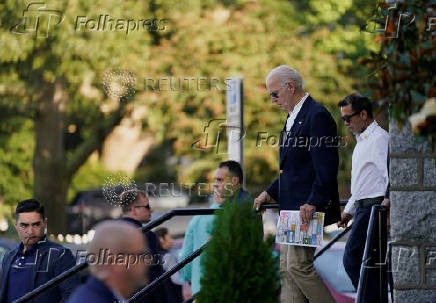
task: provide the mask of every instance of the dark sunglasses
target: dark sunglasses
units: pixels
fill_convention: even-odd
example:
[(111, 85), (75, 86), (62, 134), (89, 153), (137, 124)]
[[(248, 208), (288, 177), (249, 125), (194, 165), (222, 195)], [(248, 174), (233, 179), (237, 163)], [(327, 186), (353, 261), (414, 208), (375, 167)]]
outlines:
[(143, 207), (149, 210), (151, 209), (149, 204), (145, 205), (137, 206), (135, 206), (135, 208), (139, 208)]
[(345, 122), (349, 123), (352, 117), (360, 114), (360, 111), (359, 111), (357, 112), (356, 112), (350, 115), (345, 115), (340, 118)]
[(278, 92), (271, 92), (270, 94), (271, 98), (278, 98), (279, 96)]

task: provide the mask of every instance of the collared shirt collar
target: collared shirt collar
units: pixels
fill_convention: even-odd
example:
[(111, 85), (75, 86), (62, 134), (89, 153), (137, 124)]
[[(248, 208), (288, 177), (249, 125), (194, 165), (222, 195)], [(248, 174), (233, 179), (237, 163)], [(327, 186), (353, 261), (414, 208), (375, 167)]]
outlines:
[(288, 113), (291, 114), (295, 112), (296, 113), (298, 113), (300, 110), (305, 101), (309, 95), (310, 94), (306, 93), (305, 94), (296, 105), (295, 105), (293, 110)]
[(27, 250), (23, 253), (24, 246), (22, 241), (19, 246), (19, 250), (18, 253), (21, 254), (22, 254), (30, 255), (34, 253), (40, 244), (45, 243), (47, 240), (46, 235), (44, 235), (41, 240), (36, 243), (27, 249), (25, 249)]
[(356, 139), (358, 142), (366, 139), (370, 136), (378, 125), (378, 123), (374, 120), (365, 130), (365, 131), (360, 134), (356, 135)]
[(210, 206), (210, 208), (215, 208), (213, 209), (221, 208), (223, 203), (219, 204), (215, 201), (215, 198), (213, 202)]

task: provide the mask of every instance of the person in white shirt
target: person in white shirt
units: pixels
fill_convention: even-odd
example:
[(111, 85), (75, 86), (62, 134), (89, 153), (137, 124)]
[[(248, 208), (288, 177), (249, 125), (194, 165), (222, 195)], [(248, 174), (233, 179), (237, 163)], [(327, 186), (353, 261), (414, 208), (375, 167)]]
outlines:
[[(373, 117), (372, 106), (369, 99), (355, 92), (338, 103), (341, 111), (342, 119), (349, 130), (355, 135), (357, 142), (352, 155), (351, 190), (351, 196), (344, 210), (338, 223), (338, 227), (346, 227), (349, 221), (354, 217), (352, 229), (346, 245), (343, 260), (345, 269), (357, 290), (360, 276), (360, 270), (366, 242), (368, 225), (372, 206), (376, 204), (389, 205), (389, 199), (385, 197), (389, 183), (388, 174), (388, 157), (389, 135), (385, 130), (380, 127)], [(372, 279), (374, 283), (368, 283), (367, 293), (377, 295), (378, 279)], [(375, 297), (373, 302), (379, 301)]]

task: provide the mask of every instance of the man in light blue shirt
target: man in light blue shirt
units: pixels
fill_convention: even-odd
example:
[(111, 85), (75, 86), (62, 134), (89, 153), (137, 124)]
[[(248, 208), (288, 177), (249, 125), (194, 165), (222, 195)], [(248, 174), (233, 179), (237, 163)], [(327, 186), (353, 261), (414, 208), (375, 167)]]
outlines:
[[(242, 188), (243, 178), (243, 174), (242, 169), (239, 163), (235, 161), (228, 161), (220, 163), (214, 175), (214, 202), (209, 208), (220, 208), (224, 202), (231, 203), (239, 203), (247, 199), (253, 200), (251, 195)], [(208, 241), (213, 231), (214, 215), (200, 215), (194, 217), (189, 224), (185, 236), (184, 242), (179, 257), (179, 262), (190, 255)], [(201, 256), (195, 259), (184, 267), (180, 272), (180, 279), (184, 282), (186, 281), (191, 283), (193, 295), (197, 294), (201, 290), (200, 280), (204, 270), (201, 266)]]

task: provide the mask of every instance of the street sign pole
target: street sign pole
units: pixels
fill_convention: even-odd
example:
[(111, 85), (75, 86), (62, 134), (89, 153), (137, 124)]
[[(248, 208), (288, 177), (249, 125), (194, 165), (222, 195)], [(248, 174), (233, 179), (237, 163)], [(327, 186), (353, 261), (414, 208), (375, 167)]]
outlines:
[[(243, 120), (243, 77), (232, 77), (227, 79), (227, 90), (226, 94), (227, 100), (227, 110), (226, 114), (227, 122), (227, 126), (228, 158), (229, 160), (233, 160), (239, 162), (244, 172), (243, 153), (243, 142), (245, 135)], [(245, 187), (245, 177), (243, 186)]]

